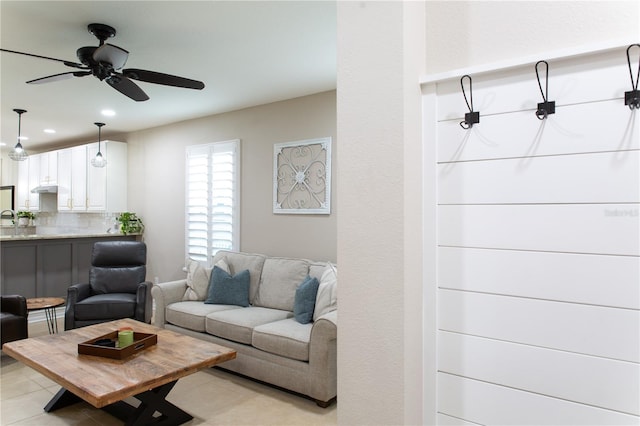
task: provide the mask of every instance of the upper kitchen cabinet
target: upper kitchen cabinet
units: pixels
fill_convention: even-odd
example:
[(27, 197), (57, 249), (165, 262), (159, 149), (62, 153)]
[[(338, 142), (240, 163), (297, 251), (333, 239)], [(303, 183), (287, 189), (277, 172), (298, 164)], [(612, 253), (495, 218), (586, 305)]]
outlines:
[(86, 188), (87, 170), (87, 146), (83, 145), (70, 148), (63, 149), (58, 152), (58, 211), (87, 211), (87, 192)]
[(39, 194), (31, 192), (31, 189), (38, 187), (40, 184), (40, 154), (30, 156), (25, 160), (18, 163), (18, 180), (16, 198), (17, 198), (15, 207), (16, 211), (20, 210), (37, 211), (39, 210)]
[(87, 167), (87, 211), (98, 212), (102, 211), (117, 212), (122, 212), (127, 210), (127, 147), (126, 143), (111, 141), (104, 141), (101, 145), (101, 153), (107, 162), (106, 166), (101, 168), (95, 167), (91, 165), (91, 161), (96, 155), (98, 151), (98, 143), (89, 144), (87, 147), (88, 158)]
[(57, 183), (58, 167), (58, 151), (53, 151), (40, 154), (38, 154), (40, 164), (39, 165), (39, 184), (44, 186), (49, 185), (54, 185)]
[(53, 186), (57, 184), (58, 172), (58, 151), (32, 155), (18, 164), (17, 204), (16, 205), (16, 210), (21, 210), (38, 211), (40, 208), (40, 198), (39, 193), (31, 191), (36, 188), (46, 186)]
[(102, 168), (92, 167), (91, 160), (98, 152), (98, 143), (69, 148), (58, 151), (58, 211), (87, 212), (119, 212), (127, 210), (126, 200), (127, 194), (127, 147), (125, 143), (110, 141), (106, 141), (101, 144), (101, 151), (108, 164)]

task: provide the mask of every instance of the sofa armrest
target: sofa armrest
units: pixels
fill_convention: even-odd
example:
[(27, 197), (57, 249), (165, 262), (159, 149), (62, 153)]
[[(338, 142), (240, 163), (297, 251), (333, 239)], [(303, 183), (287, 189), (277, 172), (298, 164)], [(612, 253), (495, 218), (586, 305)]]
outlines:
[(26, 298), (21, 295), (5, 295), (1, 297), (1, 308), (2, 312), (7, 312), (17, 316), (27, 317), (27, 309)]
[(165, 310), (168, 305), (181, 301), (187, 288), (186, 279), (156, 284), (152, 287), (151, 292), (153, 299), (155, 303), (154, 324), (157, 327), (164, 328), (165, 320)]
[(91, 287), (89, 283), (80, 283), (68, 287), (67, 292), (67, 297), (65, 311), (65, 330), (69, 330), (75, 328), (75, 304), (91, 296)]
[(338, 314), (337, 316), (338, 312), (339, 311), (336, 310), (329, 312), (319, 317), (316, 321), (317, 322), (321, 320), (326, 320), (330, 322), (337, 328)]
[[(313, 324), (310, 340), (310, 363), (320, 362), (322, 364), (332, 362), (330, 358), (335, 356), (337, 333), (337, 310), (336, 310), (320, 316)], [(330, 354), (333, 349), (334, 353)]]
[(316, 402), (321, 406), (325, 406), (332, 398), (336, 396), (337, 386), (337, 309), (320, 317), (313, 323), (309, 346), (309, 373), (308, 378)]
[(142, 322), (149, 323), (151, 322), (152, 310), (152, 301), (151, 290), (153, 285), (150, 281), (145, 281), (138, 284), (136, 295), (136, 300), (135, 319)]

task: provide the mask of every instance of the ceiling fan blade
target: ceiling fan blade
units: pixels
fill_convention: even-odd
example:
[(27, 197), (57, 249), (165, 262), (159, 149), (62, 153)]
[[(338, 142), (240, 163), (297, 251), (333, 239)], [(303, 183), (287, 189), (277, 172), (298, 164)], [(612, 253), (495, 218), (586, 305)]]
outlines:
[(90, 71), (71, 71), (69, 72), (61, 73), (40, 78), (32, 80), (25, 82), (28, 84), (39, 84), (52, 82), (64, 80), (74, 77), (79, 77), (92, 74)]
[(103, 44), (94, 51), (93, 58), (97, 63), (104, 62), (108, 63), (112, 65), (113, 69), (118, 70), (122, 68), (125, 64), (128, 58), (129, 52), (126, 50), (114, 45), (108, 44)]
[(138, 86), (132, 81), (123, 75), (117, 73), (113, 73), (113, 74), (105, 79), (105, 80), (110, 86), (119, 91), (119, 92), (132, 99), (139, 102), (148, 100), (149, 98), (145, 92)]
[(182, 77), (156, 72), (138, 69), (130, 69), (132, 68), (123, 70), (123, 74), (127, 77), (137, 80), (152, 83), (171, 86), (194, 89), (200, 90), (204, 88), (205, 86), (203, 82)]
[(50, 57), (44, 56), (28, 53), (0, 48), (0, 51), (17, 54), (38, 58), (60, 62), (67, 66), (83, 69), (85, 66), (81, 64), (74, 62), (64, 60)]

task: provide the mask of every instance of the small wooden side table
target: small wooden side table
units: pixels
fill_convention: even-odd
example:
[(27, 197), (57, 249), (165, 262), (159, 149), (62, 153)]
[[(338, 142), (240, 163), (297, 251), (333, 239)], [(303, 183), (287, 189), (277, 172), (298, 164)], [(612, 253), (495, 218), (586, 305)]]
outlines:
[(65, 304), (65, 299), (57, 297), (45, 297), (43, 298), (30, 298), (26, 300), (27, 304), (27, 310), (29, 311), (44, 309), (48, 328), (50, 334), (58, 333), (58, 326), (57, 324), (55, 308)]

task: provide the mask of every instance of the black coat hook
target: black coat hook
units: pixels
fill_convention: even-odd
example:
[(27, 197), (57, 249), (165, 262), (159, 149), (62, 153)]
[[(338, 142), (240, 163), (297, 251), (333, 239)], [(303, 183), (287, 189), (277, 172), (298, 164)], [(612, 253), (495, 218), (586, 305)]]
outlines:
[[(480, 116), (479, 112), (473, 112), (473, 107), (472, 78), (468, 75), (464, 75), (460, 81), (463, 95), (466, 103), (469, 109), (469, 113), (466, 113), (464, 121), (460, 122), (460, 126), (464, 129), (469, 129), (475, 124), (480, 122)], [(469, 81), (470, 103), (467, 97), (464, 86), (464, 80), (466, 77)]]
[(632, 90), (625, 92), (625, 105), (628, 105), (630, 109), (640, 109), (640, 92), (638, 89), (638, 82), (640, 78), (640, 59), (638, 66), (638, 71), (636, 75), (635, 82), (632, 71), (630, 56), (629, 52), (632, 47), (636, 47), (640, 48), (640, 44), (632, 44), (627, 48), (626, 52), (628, 64), (632, 87)]
[[(548, 115), (555, 113), (555, 101), (548, 101), (548, 94), (549, 66), (547, 62), (542, 60), (535, 63), (535, 70), (537, 79), (541, 94), (542, 94), (543, 102), (537, 104), (536, 117), (540, 120), (546, 119)], [(543, 91), (538, 68), (540, 64), (544, 64), (546, 66), (545, 85), (545, 90)]]

